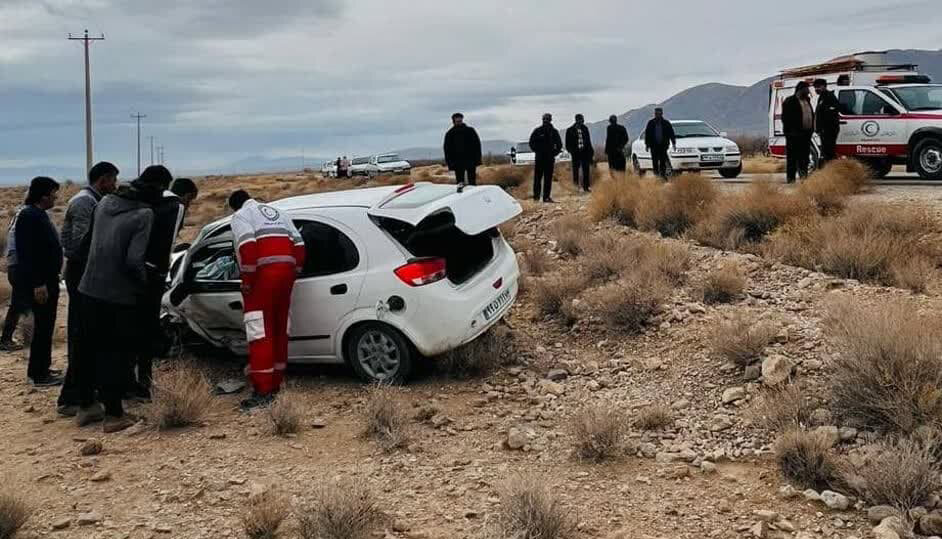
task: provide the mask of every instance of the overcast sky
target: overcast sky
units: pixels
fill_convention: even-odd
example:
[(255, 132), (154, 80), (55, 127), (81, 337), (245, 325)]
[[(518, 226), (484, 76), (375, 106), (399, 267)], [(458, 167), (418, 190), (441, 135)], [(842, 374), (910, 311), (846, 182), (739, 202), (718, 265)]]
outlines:
[(751, 84), (785, 67), (810, 63), (862, 49), (937, 48), (942, 41), (942, 21), (937, 0), (720, 1), (541, 0), (0, 0), (0, 167), (48, 165), (84, 166), (83, 73), (81, 43), (65, 41), (67, 32), (104, 32), (107, 39), (91, 46), (96, 159), (109, 159), (132, 175), (135, 141), (131, 112), (144, 112), (144, 136), (155, 135), (166, 147), (167, 163), (181, 170), (207, 169), (254, 155), (268, 156), (357, 154), (405, 147), (437, 145), (453, 111), (462, 110), (484, 138), (524, 139), (545, 110), (555, 113), (558, 125), (567, 125), (575, 111), (595, 120), (665, 98), (692, 85), (707, 82)]

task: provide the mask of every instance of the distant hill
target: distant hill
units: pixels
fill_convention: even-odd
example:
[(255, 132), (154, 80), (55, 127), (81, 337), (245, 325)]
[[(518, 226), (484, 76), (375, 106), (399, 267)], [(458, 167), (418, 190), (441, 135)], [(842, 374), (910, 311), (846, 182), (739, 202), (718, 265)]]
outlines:
[[(664, 106), (666, 117), (673, 119), (698, 119), (706, 121), (721, 131), (727, 131), (731, 135), (765, 135), (768, 127), (767, 115), (768, 111), (769, 85), (775, 77), (769, 77), (749, 86), (738, 86), (719, 83), (707, 83), (687, 89), (657, 104), (650, 104), (619, 115), (619, 121), (627, 126), (633, 140), (637, 137), (653, 114), (655, 106)], [(918, 65), (920, 72), (930, 75), (934, 81), (942, 81), (942, 48), (938, 51), (916, 50), (890, 50), (888, 60), (893, 63), (913, 63)], [(589, 125), (595, 145), (604, 145), (607, 120)]]
[[(443, 151), (441, 146), (435, 147), (419, 147), (403, 149), (396, 151), (403, 159), (410, 160), (440, 160), (444, 158)], [(508, 151), (513, 143), (505, 140), (486, 140), (482, 142), (482, 154), (501, 155)]]

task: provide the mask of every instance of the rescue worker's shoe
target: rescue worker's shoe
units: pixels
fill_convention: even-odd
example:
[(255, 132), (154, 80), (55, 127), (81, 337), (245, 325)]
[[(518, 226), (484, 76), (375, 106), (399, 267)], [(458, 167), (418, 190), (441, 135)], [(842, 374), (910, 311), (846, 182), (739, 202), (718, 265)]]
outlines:
[(67, 417), (75, 417), (79, 411), (79, 407), (76, 405), (58, 405), (57, 408), (57, 412), (60, 416)]
[(102, 428), (104, 433), (116, 433), (127, 429), (134, 425), (138, 422), (138, 417), (126, 413), (120, 417), (110, 416), (105, 416)]
[(24, 345), (11, 340), (12, 341), (6, 341), (0, 342), (0, 351), (5, 352), (11, 352), (20, 351), (24, 349)]
[(104, 410), (101, 404), (97, 403), (87, 408), (79, 408), (79, 409), (76, 415), (76, 422), (77, 426), (82, 427), (104, 420), (105, 416)]
[(240, 409), (245, 412), (247, 412), (257, 408), (261, 408), (269, 406), (274, 401), (274, 394), (260, 395), (254, 392), (251, 397), (240, 402)]

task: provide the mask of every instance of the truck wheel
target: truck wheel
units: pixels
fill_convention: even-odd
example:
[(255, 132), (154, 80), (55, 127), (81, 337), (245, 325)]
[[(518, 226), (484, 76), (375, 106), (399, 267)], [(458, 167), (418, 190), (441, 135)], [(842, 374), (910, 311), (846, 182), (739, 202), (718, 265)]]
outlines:
[(732, 179), (738, 177), (742, 172), (742, 163), (738, 167), (732, 168), (723, 168), (719, 169), (719, 172), (722, 177), (728, 179)]
[(912, 159), (916, 171), (921, 178), (928, 180), (942, 180), (942, 139), (934, 138), (926, 138), (919, 142), (914, 149)]
[(345, 358), (357, 375), (366, 382), (401, 385), (407, 381), (412, 371), (414, 354), (412, 345), (399, 331), (385, 324), (372, 322), (356, 326), (345, 339)]
[(864, 161), (867, 166), (872, 170), (873, 174), (876, 179), (881, 179), (887, 176), (891, 172), (893, 164), (891, 160), (887, 159), (869, 159)]
[(647, 172), (641, 168), (640, 163), (637, 156), (632, 156), (632, 166), (636, 175), (642, 178), (645, 174)]

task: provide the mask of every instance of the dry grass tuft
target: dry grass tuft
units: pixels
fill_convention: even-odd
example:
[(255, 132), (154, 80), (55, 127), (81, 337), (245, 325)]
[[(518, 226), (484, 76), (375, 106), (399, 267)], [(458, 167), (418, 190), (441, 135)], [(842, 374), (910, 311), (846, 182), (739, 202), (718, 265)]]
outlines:
[(499, 167), (482, 169), (478, 182), (480, 184), (490, 184), (497, 185), (506, 190), (511, 190), (526, 184), (532, 170), (528, 167), (501, 166)]
[(564, 509), (547, 484), (541, 479), (530, 476), (518, 476), (507, 481), (500, 490), (500, 504), (495, 525), (496, 537), (507, 538), (534, 539), (568, 539), (574, 536), (574, 528), (568, 511)]
[(195, 367), (183, 365), (175, 365), (164, 371), (157, 373), (153, 382), (152, 401), (147, 412), (149, 422), (160, 430), (188, 427), (200, 424), (203, 419), (218, 409), (218, 403), (212, 393), (212, 387), (205, 374)]
[(871, 179), (872, 173), (868, 167), (855, 159), (843, 159), (833, 161), (811, 174), (798, 188), (798, 193), (810, 199), (820, 212), (827, 214), (842, 210), (848, 197), (861, 191)]
[(674, 420), (672, 411), (670, 407), (663, 404), (653, 404), (640, 409), (637, 415), (634, 419), (633, 424), (636, 428), (647, 431), (663, 429), (673, 425)]
[(758, 424), (768, 429), (779, 433), (808, 426), (814, 407), (798, 384), (792, 382), (776, 388), (767, 388), (755, 402), (750, 410), (751, 417)]
[(365, 418), (364, 435), (377, 441), (385, 451), (391, 451), (402, 448), (409, 442), (410, 436), (407, 416), (398, 395), (401, 390), (392, 386), (377, 383), (369, 388), (364, 412)]
[(509, 355), (513, 337), (512, 333), (505, 326), (495, 326), (478, 338), (463, 346), (446, 353), (438, 360), (437, 365), (441, 371), (458, 378), (466, 378), (472, 376), (487, 374), (509, 363)]
[(709, 272), (699, 284), (699, 292), (703, 302), (710, 304), (723, 303), (730, 303), (743, 294), (747, 283), (745, 274), (740, 267), (734, 264), (729, 264)]
[(774, 340), (777, 334), (777, 330), (770, 322), (757, 322), (743, 314), (739, 314), (729, 321), (720, 321), (713, 330), (712, 339), (713, 349), (716, 355), (742, 367), (746, 367), (758, 361), (764, 351)]
[(268, 408), (267, 412), (271, 425), (271, 430), (274, 435), (283, 436), (291, 434), (295, 434), (301, 431), (305, 412), (305, 404), (300, 395), (289, 389), (282, 389), (273, 402)]
[(762, 156), (754, 156), (743, 159), (743, 173), (748, 174), (761, 174), (759, 175), (769, 174), (784, 173), (786, 168), (786, 164), (784, 159)]
[(942, 424), (942, 328), (937, 320), (921, 316), (915, 306), (905, 302), (884, 302), (876, 306), (865, 306), (845, 299), (831, 304), (825, 321), (828, 332), (840, 349), (833, 364), (831, 381), (832, 405), (858, 426), (872, 429), (909, 433), (922, 426), (936, 427)]
[(621, 412), (615, 407), (588, 406), (577, 411), (571, 420), (571, 426), (574, 443), (574, 453), (577, 458), (598, 462), (612, 458), (619, 454), (625, 437), (627, 433), (627, 423)]
[(627, 242), (615, 233), (602, 233), (587, 240), (584, 249), (584, 261), (586, 274), (592, 281), (606, 281), (624, 271), (633, 262), (628, 255)]
[(281, 526), (290, 513), (290, 505), (285, 496), (270, 490), (250, 498), (243, 509), (241, 519), (246, 536), (250, 539), (275, 539), (281, 535), (280, 530)]
[(683, 284), (686, 279), (686, 274), (689, 269), (691, 256), (687, 247), (681, 243), (653, 240), (646, 238), (636, 238), (629, 245), (626, 258), (631, 266), (632, 271), (647, 271), (662, 276), (670, 285), (679, 286)]
[(593, 187), (591, 199), (588, 204), (589, 218), (596, 222), (611, 218), (622, 225), (635, 226), (635, 210), (637, 202), (637, 192), (640, 187), (639, 178), (629, 175), (627, 179), (609, 180), (603, 180)]
[(551, 266), (551, 259), (548, 253), (543, 248), (532, 246), (523, 252), (523, 260), (526, 272), (530, 275), (537, 276), (543, 275)]
[(881, 443), (862, 468), (858, 470), (858, 475), (863, 480), (860, 495), (872, 505), (889, 505), (904, 511), (927, 504), (931, 495), (942, 488), (938, 466), (930, 450), (919, 441), (907, 438)]
[(380, 531), (387, 518), (380, 508), (380, 504), (371, 490), (360, 481), (347, 480), (332, 482), (315, 487), (313, 503), (299, 516), (299, 534), (302, 539), (368, 539)]
[(654, 271), (640, 270), (632, 272), (620, 279), (592, 292), (589, 301), (595, 313), (613, 329), (630, 332), (640, 331), (645, 323), (658, 313), (665, 301), (670, 297), (671, 289), (664, 277)]
[(588, 228), (586, 224), (580, 217), (571, 215), (559, 219), (553, 227), (558, 251), (571, 256), (577, 256), (581, 254), (583, 250), (584, 243), (589, 235)]
[(566, 275), (554, 274), (540, 279), (534, 279), (530, 285), (533, 291), (532, 298), (538, 310), (541, 315), (559, 318), (568, 323), (572, 323), (572, 300), (585, 290), (588, 284), (584, 275)]
[(777, 441), (774, 448), (776, 458), (784, 477), (802, 487), (819, 490), (827, 488), (838, 478), (838, 465), (830, 453), (831, 443), (822, 433), (791, 429), (782, 434)]
[(688, 174), (676, 178), (669, 183), (664, 184), (654, 180), (644, 180), (638, 192), (639, 199), (635, 207), (635, 221), (639, 229), (660, 232), (663, 236), (676, 237), (707, 216), (718, 194), (711, 180), (695, 174)]
[(33, 511), (29, 504), (7, 485), (0, 494), (0, 539), (11, 539), (15, 537), (19, 531), (26, 523), (29, 519)]

